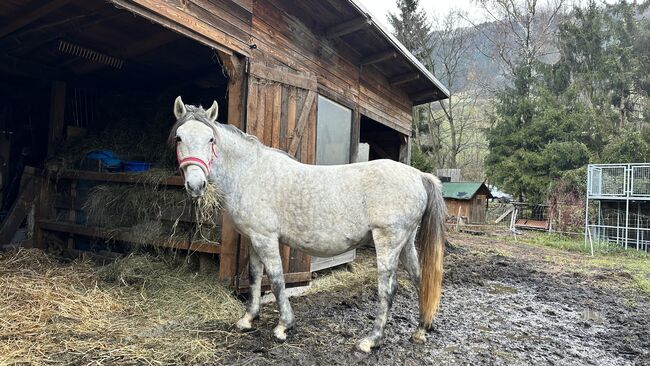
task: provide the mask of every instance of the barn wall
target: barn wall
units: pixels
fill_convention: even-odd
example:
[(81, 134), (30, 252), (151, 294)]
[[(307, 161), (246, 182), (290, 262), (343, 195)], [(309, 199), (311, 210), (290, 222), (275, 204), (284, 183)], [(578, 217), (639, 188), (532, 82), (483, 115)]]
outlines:
[(406, 134), (410, 134), (412, 104), (406, 94), (391, 87), (386, 78), (370, 66), (362, 70), (358, 63), (358, 56), (345, 44), (314, 33), (314, 31), (290, 14), (290, 10), (286, 2), (275, 0), (257, 1), (253, 2), (252, 41), (256, 47), (251, 53), (251, 58), (288, 67), (297, 71), (313, 73), (317, 76), (319, 93), (346, 105), (359, 108), (360, 112), (388, 126)]

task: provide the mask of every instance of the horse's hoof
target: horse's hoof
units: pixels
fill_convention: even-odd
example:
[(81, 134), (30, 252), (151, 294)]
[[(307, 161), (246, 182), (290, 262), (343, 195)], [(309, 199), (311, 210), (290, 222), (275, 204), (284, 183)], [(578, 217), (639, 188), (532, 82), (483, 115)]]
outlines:
[(237, 329), (244, 332), (252, 330), (252, 325), (250, 321), (247, 316), (245, 316), (240, 319), (239, 320), (236, 324)]
[(274, 335), (277, 341), (282, 343), (282, 342), (286, 341), (287, 337), (286, 329), (283, 325), (279, 325), (274, 328)]
[(414, 343), (418, 344), (422, 344), (426, 342), (426, 331), (422, 328), (418, 328), (412, 335), (410, 340)]
[(367, 338), (364, 338), (356, 344), (356, 349), (364, 353), (370, 353), (374, 345), (373, 341)]

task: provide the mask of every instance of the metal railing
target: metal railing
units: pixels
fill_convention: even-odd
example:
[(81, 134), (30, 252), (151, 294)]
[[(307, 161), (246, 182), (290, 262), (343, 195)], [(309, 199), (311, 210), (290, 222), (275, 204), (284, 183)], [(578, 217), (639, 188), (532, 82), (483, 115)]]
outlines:
[(588, 166), (587, 183), (587, 195), (589, 199), (626, 198), (637, 198), (643, 200), (650, 200), (650, 164), (644, 163), (638, 164), (591, 164)]

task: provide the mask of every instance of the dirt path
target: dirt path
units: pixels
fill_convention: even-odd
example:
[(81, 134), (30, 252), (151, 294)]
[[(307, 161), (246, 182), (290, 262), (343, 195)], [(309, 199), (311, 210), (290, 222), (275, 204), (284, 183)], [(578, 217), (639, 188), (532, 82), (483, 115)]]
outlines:
[(231, 324), (205, 324), (206, 328), (216, 332), (213, 339), (224, 346), (224, 353), (216, 357), (225, 363), (262, 365), (275, 364), (315, 365), (386, 364), (416, 365), (423, 364), (529, 365), (534, 364), (575, 365), (650, 365), (650, 296), (634, 289), (628, 276), (623, 272), (595, 269), (584, 270), (584, 257), (578, 254), (514, 243), (496, 238), (457, 236), (450, 239), (458, 247), (446, 256), (445, 263), (446, 272), (441, 310), (425, 345), (414, 345), (408, 339), (417, 322), (416, 298), (410, 287), (401, 286), (395, 299), (384, 345), (369, 356), (352, 352), (354, 342), (370, 328), (376, 301), (375, 288), (366, 286), (358, 291), (344, 290), (319, 293), (291, 299), (298, 323), (297, 328), (286, 343), (278, 344), (271, 338), (271, 329), (278, 316), (271, 305), (265, 306), (256, 331), (225, 338), (223, 332), (232, 332)]

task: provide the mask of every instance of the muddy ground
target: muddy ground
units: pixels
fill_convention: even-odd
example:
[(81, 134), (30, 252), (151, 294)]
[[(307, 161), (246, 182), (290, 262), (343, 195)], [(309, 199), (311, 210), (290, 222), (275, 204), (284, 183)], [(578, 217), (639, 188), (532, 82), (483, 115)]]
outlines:
[(277, 317), (273, 304), (264, 306), (262, 319), (256, 323), (257, 329), (249, 334), (223, 337), (232, 331), (232, 324), (204, 324), (224, 346), (223, 354), (217, 356), (222, 363), (259, 365), (278, 364), (311, 365), (389, 364), (412, 365), (426, 364), (465, 365), (650, 365), (650, 296), (633, 287), (630, 275), (623, 271), (593, 268), (587, 271), (580, 269), (585, 256), (547, 248), (529, 246), (498, 238), (467, 236), (454, 236), (450, 241), (456, 246), (446, 256), (443, 296), (441, 310), (425, 345), (414, 345), (408, 340), (417, 322), (417, 301), (411, 286), (401, 286), (394, 303), (384, 344), (370, 355), (363, 355), (353, 351), (354, 343), (370, 329), (376, 302), (375, 288), (366, 286), (358, 291), (342, 290), (291, 298), (298, 325), (286, 343), (278, 344), (272, 338), (272, 329)]

